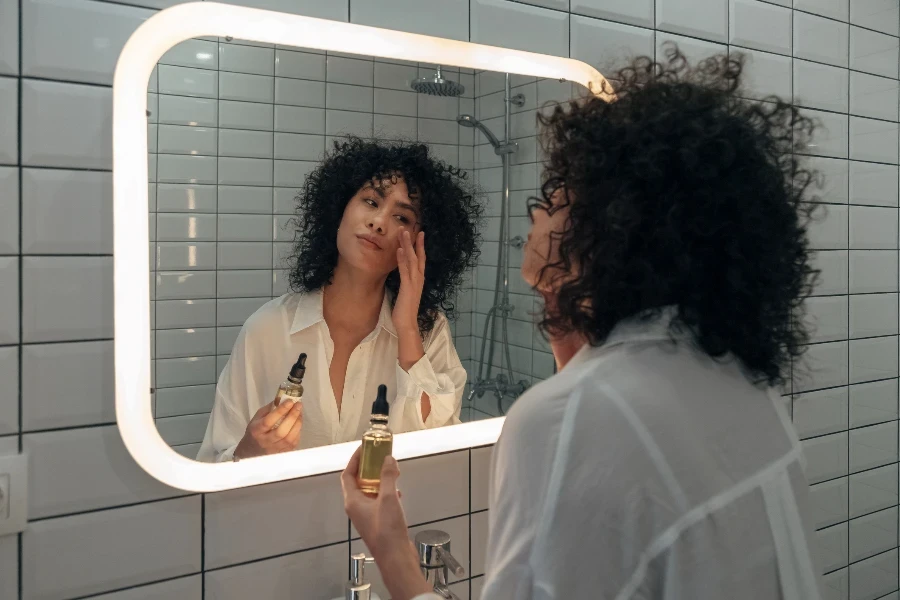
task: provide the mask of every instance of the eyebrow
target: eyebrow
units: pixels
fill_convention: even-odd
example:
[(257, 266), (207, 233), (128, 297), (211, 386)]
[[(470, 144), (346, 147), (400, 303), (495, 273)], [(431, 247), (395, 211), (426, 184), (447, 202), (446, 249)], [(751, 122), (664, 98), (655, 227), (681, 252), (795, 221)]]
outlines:
[(417, 216), (419, 215), (418, 209), (413, 205), (409, 203), (403, 202), (398, 201), (396, 204), (399, 208), (406, 209), (412, 212)]

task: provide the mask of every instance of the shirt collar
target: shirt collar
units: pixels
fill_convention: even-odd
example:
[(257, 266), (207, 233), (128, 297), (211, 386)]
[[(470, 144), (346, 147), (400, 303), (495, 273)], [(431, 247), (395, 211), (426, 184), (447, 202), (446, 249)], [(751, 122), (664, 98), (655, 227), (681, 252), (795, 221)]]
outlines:
[[(322, 288), (308, 293), (299, 294), (290, 332), (292, 335), (324, 320), (323, 307), (324, 294)], [(384, 297), (375, 332), (382, 328), (395, 337), (398, 336), (392, 320), (392, 308), (387, 290)]]

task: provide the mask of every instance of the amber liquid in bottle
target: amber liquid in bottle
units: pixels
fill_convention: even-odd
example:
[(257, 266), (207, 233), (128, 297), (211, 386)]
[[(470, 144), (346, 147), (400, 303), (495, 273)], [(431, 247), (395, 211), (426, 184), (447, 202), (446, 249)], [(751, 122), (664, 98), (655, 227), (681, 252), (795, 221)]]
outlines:
[(358, 484), (362, 492), (368, 495), (377, 496), (379, 491), (382, 468), (385, 458), (391, 455), (392, 449), (393, 435), (387, 426), (388, 420), (389, 407), (386, 398), (386, 385), (379, 385), (377, 398), (373, 405), (369, 429), (363, 434), (358, 475)]

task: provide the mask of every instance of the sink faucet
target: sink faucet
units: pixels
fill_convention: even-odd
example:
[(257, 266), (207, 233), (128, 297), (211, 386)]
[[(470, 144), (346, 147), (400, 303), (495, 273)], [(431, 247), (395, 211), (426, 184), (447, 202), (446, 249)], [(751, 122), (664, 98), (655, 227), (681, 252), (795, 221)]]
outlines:
[(449, 600), (460, 600), (448, 587), (449, 572), (458, 577), (465, 575), (465, 570), (459, 562), (450, 554), (450, 536), (446, 532), (438, 530), (425, 530), (415, 535), (415, 542), (422, 572), (428, 583), (432, 585), (436, 593)]

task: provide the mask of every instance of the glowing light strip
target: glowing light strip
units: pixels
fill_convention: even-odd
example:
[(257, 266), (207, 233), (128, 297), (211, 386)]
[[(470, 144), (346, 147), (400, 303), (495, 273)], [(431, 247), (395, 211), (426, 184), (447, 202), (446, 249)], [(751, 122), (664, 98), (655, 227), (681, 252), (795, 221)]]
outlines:
[[(208, 464), (187, 459), (171, 449), (159, 435), (151, 410), (150, 384), (149, 253), (147, 107), (147, 83), (154, 67), (165, 52), (182, 41), (201, 36), (217, 36), (294, 46), (574, 81), (596, 91), (603, 90), (604, 77), (591, 66), (576, 60), (352, 24), (209, 2), (198, 2), (175, 6), (157, 13), (138, 28), (126, 43), (117, 63), (113, 91), (114, 245), (115, 301), (114, 305), (116, 412), (120, 433), (128, 450), (142, 468), (167, 485), (191, 491), (215, 491), (342, 470), (358, 443), (347, 443), (223, 464)], [(504, 418), (497, 418), (454, 426), (396, 435), (393, 455), (402, 459), (490, 444), (497, 440)]]

